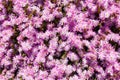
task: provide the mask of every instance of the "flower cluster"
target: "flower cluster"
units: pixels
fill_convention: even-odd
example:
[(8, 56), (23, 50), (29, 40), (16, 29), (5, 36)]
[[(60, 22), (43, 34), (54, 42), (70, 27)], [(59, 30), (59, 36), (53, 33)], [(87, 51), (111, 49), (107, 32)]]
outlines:
[(120, 78), (120, 0), (0, 0), (0, 80), (119, 80)]

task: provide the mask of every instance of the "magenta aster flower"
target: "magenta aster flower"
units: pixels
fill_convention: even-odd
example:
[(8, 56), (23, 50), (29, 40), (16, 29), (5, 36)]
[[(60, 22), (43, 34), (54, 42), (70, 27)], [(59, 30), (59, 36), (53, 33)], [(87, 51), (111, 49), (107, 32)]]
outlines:
[(0, 80), (119, 80), (120, 78), (120, 0), (0, 0)]

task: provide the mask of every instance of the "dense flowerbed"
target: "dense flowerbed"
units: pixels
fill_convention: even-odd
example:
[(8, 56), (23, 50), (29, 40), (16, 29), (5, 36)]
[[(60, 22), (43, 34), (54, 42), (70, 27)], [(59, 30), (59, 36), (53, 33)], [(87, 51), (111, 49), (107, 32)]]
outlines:
[(120, 0), (0, 0), (0, 80), (119, 80), (120, 78)]

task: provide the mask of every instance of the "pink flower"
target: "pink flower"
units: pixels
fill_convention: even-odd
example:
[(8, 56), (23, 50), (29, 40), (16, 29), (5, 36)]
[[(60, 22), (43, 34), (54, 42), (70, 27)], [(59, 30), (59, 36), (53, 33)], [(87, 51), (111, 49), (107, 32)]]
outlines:
[(1, 15), (0, 17), (0, 21), (4, 20), (5, 19), (5, 15)]
[(78, 76), (74, 75), (72, 78), (71, 76), (69, 80), (79, 80)]
[(108, 66), (106, 70), (106, 73), (109, 73), (112, 77), (113, 73), (113, 66)]
[(65, 66), (61, 65), (57, 66), (55, 66), (51, 71), (51, 75), (50, 76), (54, 78), (55, 78), (55, 76), (59, 77), (60, 79), (62, 77), (65, 70)]
[(71, 52), (69, 52), (67, 56), (70, 60), (75, 61), (79, 59), (77, 55), (75, 53)]
[(39, 74), (39, 79), (43, 79), (47, 78), (48, 74), (48, 72), (46, 71), (40, 71)]
[(58, 38), (54, 38), (51, 40), (50, 40), (49, 44), (50, 43), (48, 51), (54, 53), (56, 48), (57, 48), (58, 44), (57, 42)]
[(67, 65), (65, 71), (66, 74), (68, 75), (74, 71), (75, 71), (75, 67), (71, 66), (72, 65)]
[(1, 75), (0, 74), (0, 79), (2, 80), (6, 80), (5, 76)]
[(3, 65), (7, 66), (11, 64), (11, 63), (8, 56), (6, 56), (6, 57), (2, 59), (1, 64), (2, 65)]
[(31, 42), (26, 41), (28, 42), (22, 42), (21, 45), (23, 50), (27, 51), (31, 49), (32, 47), (30, 43)]
[(120, 66), (120, 64), (119, 64), (116, 62), (115, 61), (114, 66), (115, 70), (118, 70), (119, 71), (120, 69), (119, 65)]
[(109, 12), (111, 11), (102, 11), (100, 14), (100, 18), (102, 19), (109, 18), (111, 13)]

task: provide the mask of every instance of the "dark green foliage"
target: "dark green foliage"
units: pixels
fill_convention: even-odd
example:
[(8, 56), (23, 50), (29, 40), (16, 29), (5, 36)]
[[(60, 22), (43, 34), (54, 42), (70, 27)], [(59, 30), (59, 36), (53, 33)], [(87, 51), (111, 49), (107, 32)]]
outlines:
[(89, 48), (85, 45), (83, 45), (83, 50), (86, 52), (88, 52)]
[(61, 37), (60, 33), (56, 33), (57, 38), (58, 36), (58, 41), (62, 40), (61, 39)]
[(55, 17), (53, 21), (51, 22), (54, 23), (54, 26), (57, 27), (60, 21), (60, 18)]
[(94, 33), (95, 31), (97, 34), (100, 28), (100, 25), (99, 25), (93, 28)]
[(75, 64), (75, 62), (70, 60), (71, 59), (67, 58), (68, 59), (68, 63), (66, 64), (71, 65)]
[(6, 10), (6, 14), (8, 15), (12, 13), (13, 13), (13, 4), (12, 0), (7, 0), (9, 1), (4, 0), (3, 3), (4, 6)]
[(98, 20), (99, 18), (99, 12), (95, 12), (94, 15), (95, 15), (94, 19)]
[(75, 53), (78, 54), (78, 52), (77, 48), (73, 46), (70, 50)]
[(44, 33), (47, 29), (47, 24), (49, 24), (45, 21), (44, 20), (41, 26), (41, 29)]
[(77, 75), (79, 74), (75, 71), (74, 71), (68, 76), (71, 77), (75, 75)]
[(49, 47), (49, 40), (44, 40), (44, 44), (48, 47)]
[(40, 61), (40, 65), (39, 69), (43, 71), (45, 70), (45, 67), (43, 63), (41, 62)]
[(16, 77), (19, 71), (19, 68), (17, 68), (14, 72), (14, 79)]
[(19, 36), (20, 32), (18, 29), (18, 26), (16, 25), (14, 25), (13, 30), (14, 28), (14, 33), (11, 37), (10, 39), (11, 43), (11, 48), (13, 49), (13, 53), (14, 55), (17, 54), (18, 56), (19, 52), (17, 48), (18, 44), (19, 46), (17, 38)]
[(22, 50), (21, 55), (24, 57), (28, 55), (23, 51)]
[(83, 70), (82, 71), (86, 70), (86, 72), (89, 68), (90, 67), (85, 67), (81, 69)]
[(89, 80), (97, 80), (97, 77), (95, 71), (92, 76), (91, 76)]
[(51, 0), (52, 3), (57, 3), (57, 0)]
[(95, 37), (91, 36), (88, 38), (86, 39), (89, 41), (90, 41)]
[(120, 33), (120, 28), (118, 28), (114, 25), (110, 27), (110, 30), (114, 33)]
[(55, 59), (63, 59), (67, 56), (67, 52), (63, 50), (64, 51), (59, 52), (59, 54), (56, 54), (52, 57)]
[(100, 60), (98, 57), (97, 61), (99, 66), (100, 66), (104, 69), (102, 70), (106, 70), (106, 64), (105, 60)]
[(65, 6), (62, 6), (61, 9), (62, 14), (63, 12), (63, 16), (66, 16), (67, 11), (66, 13), (65, 8)]
[(109, 44), (110, 42), (111, 46), (115, 47), (114, 48), (116, 52), (120, 47), (120, 45), (116, 42), (112, 40), (109, 40)]
[(4, 71), (4, 66), (0, 66), (0, 74), (2, 74), (3, 69)]
[(25, 41), (29, 39), (26, 37), (23, 38), (24, 42)]

